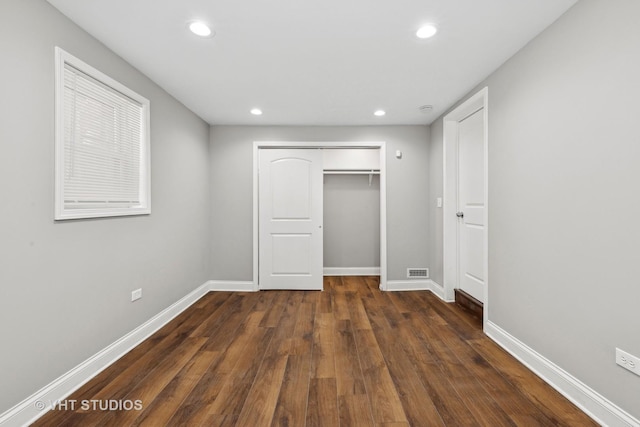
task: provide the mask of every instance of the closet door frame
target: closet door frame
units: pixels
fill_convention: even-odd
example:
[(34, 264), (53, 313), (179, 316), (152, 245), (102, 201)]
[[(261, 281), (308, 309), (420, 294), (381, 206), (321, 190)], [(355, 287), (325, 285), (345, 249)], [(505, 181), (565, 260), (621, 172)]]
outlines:
[(331, 141), (327, 142), (289, 141), (254, 141), (253, 148), (253, 290), (259, 291), (259, 202), (258, 181), (259, 150), (271, 148), (302, 148), (313, 149), (336, 148), (346, 148), (379, 149), (380, 161), (380, 290), (387, 290), (387, 243), (386, 210), (386, 143), (381, 141), (352, 142), (348, 141), (340, 142)]

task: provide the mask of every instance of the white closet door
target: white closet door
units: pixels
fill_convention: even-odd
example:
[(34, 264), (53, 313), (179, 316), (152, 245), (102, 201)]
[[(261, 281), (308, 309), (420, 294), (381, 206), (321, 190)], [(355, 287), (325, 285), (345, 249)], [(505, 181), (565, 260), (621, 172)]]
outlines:
[(259, 149), (259, 286), (261, 290), (270, 289), (321, 290), (323, 278), (323, 183), (322, 152), (318, 149)]
[(459, 287), (481, 302), (484, 302), (485, 273), (484, 268), (484, 216), (485, 212), (484, 199), (484, 109), (481, 109), (459, 123), (458, 156), (458, 168), (459, 178), (458, 202), (459, 270)]

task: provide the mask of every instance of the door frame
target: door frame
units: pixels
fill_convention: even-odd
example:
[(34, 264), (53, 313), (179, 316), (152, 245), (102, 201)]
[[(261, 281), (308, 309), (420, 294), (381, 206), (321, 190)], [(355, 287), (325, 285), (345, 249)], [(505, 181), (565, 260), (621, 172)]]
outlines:
[(260, 291), (259, 284), (259, 189), (258, 171), (259, 161), (258, 155), (260, 149), (275, 148), (304, 148), (311, 149), (334, 148), (360, 148), (379, 149), (380, 159), (380, 290), (387, 290), (387, 250), (386, 175), (386, 141), (365, 141), (361, 142), (341, 141), (312, 142), (308, 141), (254, 141), (253, 148), (253, 291)]
[(489, 227), (488, 218), (489, 209), (488, 196), (488, 103), (488, 87), (485, 87), (472, 96), (445, 116), (443, 122), (443, 222), (443, 271), (445, 299), (452, 302), (455, 298), (454, 289), (459, 285), (458, 268), (459, 251), (458, 222), (456, 215), (458, 195), (458, 133), (459, 123), (480, 109), (484, 109), (484, 199), (485, 208), (484, 219), (483, 247), (484, 251), (483, 267), (485, 276), (483, 311), (483, 327), (488, 319), (489, 297), (488, 293), (489, 281), (488, 258), (488, 231)]

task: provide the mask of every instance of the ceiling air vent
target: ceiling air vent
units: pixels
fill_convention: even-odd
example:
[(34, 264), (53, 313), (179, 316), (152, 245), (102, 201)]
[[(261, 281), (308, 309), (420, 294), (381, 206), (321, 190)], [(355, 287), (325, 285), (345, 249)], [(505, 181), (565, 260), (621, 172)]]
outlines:
[(429, 269), (427, 268), (408, 268), (407, 271), (407, 278), (419, 278), (424, 279), (429, 278)]

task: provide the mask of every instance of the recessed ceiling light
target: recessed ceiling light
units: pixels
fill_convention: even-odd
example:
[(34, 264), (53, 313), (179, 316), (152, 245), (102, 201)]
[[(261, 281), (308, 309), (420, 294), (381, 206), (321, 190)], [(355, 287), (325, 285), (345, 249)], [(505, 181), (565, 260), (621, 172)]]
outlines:
[(253, 108), (250, 112), (252, 113), (250, 114), (257, 115), (262, 115), (262, 110), (261, 110), (257, 108)]
[(208, 37), (212, 35), (213, 33), (209, 26), (206, 24), (200, 21), (193, 21), (188, 24), (188, 27), (191, 32), (199, 36), (204, 37)]
[(374, 115), (377, 116), (383, 116), (387, 113), (383, 110), (378, 110), (374, 112)]
[(437, 31), (437, 28), (432, 24), (425, 24), (416, 32), (416, 36), (421, 39), (424, 39), (429, 38), (435, 35)]

